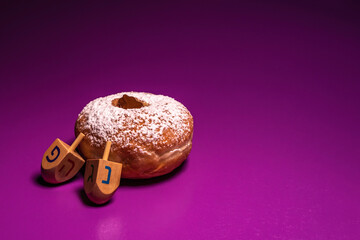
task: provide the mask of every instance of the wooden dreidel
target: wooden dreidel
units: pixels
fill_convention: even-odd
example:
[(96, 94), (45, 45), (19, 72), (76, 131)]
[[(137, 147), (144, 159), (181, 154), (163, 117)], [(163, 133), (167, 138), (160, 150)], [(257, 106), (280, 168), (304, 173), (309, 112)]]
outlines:
[(86, 161), (86, 164), (84, 178), (84, 189), (86, 194), (91, 201), (97, 204), (102, 204), (110, 200), (113, 195), (118, 187), (120, 183), (122, 167), (122, 164), (117, 162), (107, 161), (110, 151), (111, 146), (111, 142), (109, 140), (106, 144), (102, 159), (90, 159)]
[(71, 146), (57, 138), (47, 150), (44, 155), (42, 160), (41, 169), (41, 175), (45, 181), (53, 184), (65, 182), (75, 176), (84, 164), (85, 160), (75, 151), (76, 148), (85, 135), (81, 132)]

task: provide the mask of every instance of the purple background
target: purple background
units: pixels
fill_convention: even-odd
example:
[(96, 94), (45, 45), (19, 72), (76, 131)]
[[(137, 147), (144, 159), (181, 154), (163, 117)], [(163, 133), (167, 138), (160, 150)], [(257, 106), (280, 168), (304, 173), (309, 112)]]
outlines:
[[(360, 239), (360, 126), (360, 46), (360, 5), (350, 1), (299, 1), (295, 4), (287, 1), (255, 1), (251, 3), (239, 3), (235, 1), (141, 2), (137, 1), (96, 3), (33, 3), (2, 3), (0, 17), (1, 142), (2, 155), (0, 173), (1, 239), (49, 238), (54, 239), (330, 239)], [(72, 182), (55, 187), (45, 184), (40, 177), (40, 166), (43, 153), (57, 136), (70, 144), (74, 139), (74, 124), (78, 114), (89, 101), (101, 96), (131, 90), (149, 92), (171, 96), (184, 104), (194, 116), (195, 128), (192, 151), (186, 163), (170, 175), (147, 181), (124, 180), (109, 204), (98, 208), (88, 203), (82, 191), (83, 185), (81, 172)]]

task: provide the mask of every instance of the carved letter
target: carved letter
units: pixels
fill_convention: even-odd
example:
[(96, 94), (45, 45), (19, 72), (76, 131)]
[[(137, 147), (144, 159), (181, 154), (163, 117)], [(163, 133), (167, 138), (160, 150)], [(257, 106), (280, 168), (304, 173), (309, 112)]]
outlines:
[(69, 162), (73, 165), (71, 167), (65, 175), (66, 176), (71, 172), (75, 165), (74, 161), (73, 161), (69, 159), (68, 158), (68, 162)]
[[(68, 171), (65, 175), (66, 176), (69, 174), (74, 167), (75, 165), (74, 161), (73, 161), (69, 159), (68, 158), (68, 163), (69, 161), (72, 165)], [(59, 171), (60, 172), (64, 169), (65, 165), (66, 164), (63, 164)]]

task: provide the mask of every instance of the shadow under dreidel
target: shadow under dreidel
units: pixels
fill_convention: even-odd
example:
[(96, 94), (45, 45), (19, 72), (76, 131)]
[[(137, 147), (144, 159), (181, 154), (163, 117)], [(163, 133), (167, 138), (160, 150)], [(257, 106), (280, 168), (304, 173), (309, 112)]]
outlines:
[(121, 189), (121, 186), (131, 186), (129, 187), (136, 186), (143, 186), (156, 184), (169, 180), (182, 172), (186, 170), (188, 164), (189, 158), (187, 158), (182, 164), (171, 172), (167, 174), (161, 176), (145, 179), (129, 179), (121, 178), (120, 187)]
[[(146, 179), (126, 179), (122, 178), (120, 184), (118, 191), (119, 189), (120, 191), (122, 186), (129, 186), (131, 187), (151, 185), (160, 183), (170, 179), (179, 174), (187, 168), (188, 160), (187, 158), (182, 164), (171, 172), (167, 174), (160, 176), (152, 178)], [(87, 196), (85, 192), (83, 187), (77, 189), (77, 192), (83, 204), (87, 206), (94, 207), (101, 207), (105, 206), (109, 204), (113, 201), (113, 198), (103, 204), (96, 204), (91, 201)], [(83, 179), (84, 175), (85, 167), (83, 167), (80, 171), (78, 175), (80, 175)]]
[(74, 177), (69, 180), (65, 182), (55, 184), (49, 183), (44, 180), (41, 175), (41, 173), (37, 173), (32, 175), (32, 180), (36, 185), (40, 185), (40, 186), (52, 188), (54, 187), (58, 187), (72, 182), (77, 180), (77, 179), (81, 177), (81, 174), (77, 173)]
[(87, 196), (83, 187), (77, 189), (77, 192), (83, 204), (87, 206), (94, 207), (102, 207), (107, 205), (111, 203), (112, 201), (112, 199), (111, 199), (108, 201), (102, 204), (97, 204), (92, 202)]
[[(186, 170), (188, 164), (189, 158), (189, 156), (181, 165), (169, 173), (161, 176), (145, 179), (131, 179), (121, 178), (119, 189), (122, 186), (131, 186), (129, 187), (136, 186), (143, 186), (157, 184), (163, 182), (172, 178), (184, 171)], [(80, 173), (82, 177), (84, 177), (85, 169), (85, 167), (82, 167), (79, 172)]]

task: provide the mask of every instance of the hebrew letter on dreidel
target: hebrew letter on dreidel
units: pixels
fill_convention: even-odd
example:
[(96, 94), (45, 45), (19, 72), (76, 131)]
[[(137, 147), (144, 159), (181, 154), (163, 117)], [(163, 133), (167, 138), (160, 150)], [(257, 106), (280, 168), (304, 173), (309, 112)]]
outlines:
[(55, 146), (53, 150), (51, 151), (51, 155), (54, 156), (54, 152), (56, 149), (57, 153), (56, 156), (52, 159), (49, 158), (49, 156), (46, 156), (46, 160), (50, 163), (54, 162), (59, 156), (60, 154), (60, 150), (58, 146)]
[[(73, 170), (75, 166), (75, 162), (69, 159), (68, 159), (67, 163), (68, 161), (71, 165), (71, 166), (64, 176), (65, 176), (65, 177), (69, 175), (69, 173)], [(63, 164), (59, 171), (59, 173), (61, 173), (65, 167), (65, 163), (64, 166)]]
[(92, 169), (91, 174), (88, 178), (87, 181), (88, 183), (91, 178), (91, 182), (93, 182), (94, 169), (94, 165), (92, 164), (90, 165)]
[(104, 180), (102, 180), (102, 183), (107, 184), (109, 184), (110, 179), (111, 175), (111, 168), (109, 166), (105, 166), (105, 170), (106, 168), (108, 171), (108, 176), (106, 181)]

